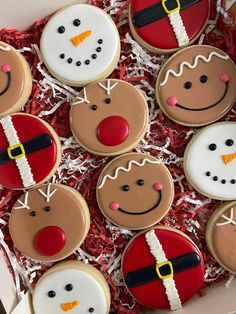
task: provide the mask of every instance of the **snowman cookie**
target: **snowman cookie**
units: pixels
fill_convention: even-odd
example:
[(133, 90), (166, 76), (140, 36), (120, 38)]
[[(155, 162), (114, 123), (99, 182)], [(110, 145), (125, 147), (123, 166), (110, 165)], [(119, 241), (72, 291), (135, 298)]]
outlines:
[(125, 285), (134, 298), (145, 307), (156, 309), (167, 309), (176, 310), (181, 309), (183, 304), (193, 297), (196, 292), (202, 287), (204, 280), (204, 263), (201, 253), (195, 244), (183, 233), (172, 228), (162, 227), (156, 227), (156, 228), (140, 233), (131, 240), (124, 252), (122, 260), (122, 271)]
[(117, 65), (120, 54), (120, 40), (117, 28), (111, 18), (102, 10), (95, 6), (84, 4), (77, 4), (64, 8), (53, 16), (45, 27), (42, 34), (40, 46), (43, 59), (49, 71), (59, 80), (67, 84), (74, 86), (84, 86), (88, 83), (108, 77)]
[(191, 185), (200, 193), (211, 198), (221, 200), (232, 200), (236, 199), (236, 122), (220, 122), (207, 127), (198, 132), (189, 143), (186, 148), (184, 156), (184, 170), (187, 178)]
[(171, 119), (177, 123), (188, 126), (200, 126), (209, 124), (219, 119), (227, 113), (233, 105), (236, 99), (236, 66), (227, 54), (215, 47), (202, 45), (188, 47), (182, 50), (171, 57), (163, 66), (159, 74), (156, 85), (156, 96), (159, 104), (163, 112)]
[(55, 172), (61, 160), (61, 148), (59, 139), (57, 135), (50, 125), (38, 118), (29, 114), (17, 113), (18, 114), (13, 114), (0, 119), (0, 186), (1, 186), (11, 189), (24, 189), (38, 185), (48, 180)]
[(61, 260), (70, 255), (81, 245), (87, 235), (90, 224), (90, 217), (88, 208), (86, 202), (78, 192), (70, 187), (58, 184), (44, 184), (39, 187), (26, 192), (15, 204), (11, 213), (9, 224), (10, 232), (12, 239), (17, 248), (24, 254), (34, 260), (48, 262)]
[(33, 306), (35, 314), (62, 314), (66, 313), (75, 314), (87, 314), (91, 313), (98, 314), (108, 314), (110, 307), (110, 292), (109, 287), (104, 277), (96, 268), (78, 261), (67, 261), (58, 264), (45, 273), (40, 279), (33, 292)]
[(70, 114), (70, 123), (72, 131), (79, 144), (87, 150), (98, 155), (118, 155), (129, 151), (135, 147), (145, 135), (148, 124), (148, 107), (145, 99), (141, 92), (129, 83), (120, 80), (110, 79), (94, 83), (92, 83), (82, 90), (73, 103)]
[(0, 42), (0, 116), (2, 116), (20, 110), (20, 108), (24, 106), (28, 99), (30, 95), (32, 87), (32, 82), (31, 71), (28, 64), (22, 55), (15, 49), (11, 46), (3, 42)]
[(138, 153), (132, 153), (120, 156), (110, 162), (103, 170), (99, 178), (97, 186), (97, 202), (102, 212), (110, 221), (119, 226), (134, 230), (143, 229), (152, 226), (161, 220), (168, 211), (172, 203), (174, 194), (174, 187), (171, 175), (166, 166), (154, 157)]
[(232, 273), (236, 273), (236, 238), (235, 234), (236, 230), (236, 201), (232, 202), (229, 202), (221, 206), (214, 212), (212, 216), (208, 222), (206, 233), (206, 239), (208, 247), (210, 251), (214, 257), (224, 268)]
[(210, 10), (209, 0), (141, 0), (131, 0), (129, 15), (129, 21), (131, 32), (138, 43), (148, 50), (154, 53), (172, 53), (177, 50), (194, 42), (199, 37), (207, 22)]

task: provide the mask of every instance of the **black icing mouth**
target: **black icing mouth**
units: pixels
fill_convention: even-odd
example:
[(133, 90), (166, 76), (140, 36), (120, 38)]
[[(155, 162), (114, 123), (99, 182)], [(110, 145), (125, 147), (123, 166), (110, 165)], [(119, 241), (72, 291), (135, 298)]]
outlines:
[(7, 77), (7, 82), (5, 88), (0, 92), (0, 96), (1, 96), (7, 92), (10, 86), (11, 82), (11, 72), (6, 72), (8, 73), (5, 73)]
[(219, 178), (218, 176), (212, 175), (213, 174), (209, 171), (205, 172), (205, 175), (210, 179), (215, 182), (221, 183), (221, 184), (225, 185), (226, 183), (234, 185), (236, 184), (236, 179), (229, 179), (227, 180), (223, 178)]
[(125, 210), (121, 208), (118, 208), (117, 210), (123, 213), (130, 215), (141, 215), (146, 214), (152, 211), (158, 206), (159, 206), (160, 203), (162, 199), (162, 191), (157, 191), (159, 192), (159, 196), (157, 201), (154, 206), (153, 206), (147, 210), (146, 210), (142, 212), (130, 212)]
[(207, 107), (199, 108), (189, 108), (181, 105), (177, 103), (175, 106), (180, 108), (183, 109), (190, 111), (202, 111), (210, 109), (218, 105), (225, 97), (228, 91), (229, 86), (229, 82), (226, 82), (225, 85), (225, 90), (223, 95), (218, 101), (211, 105)]

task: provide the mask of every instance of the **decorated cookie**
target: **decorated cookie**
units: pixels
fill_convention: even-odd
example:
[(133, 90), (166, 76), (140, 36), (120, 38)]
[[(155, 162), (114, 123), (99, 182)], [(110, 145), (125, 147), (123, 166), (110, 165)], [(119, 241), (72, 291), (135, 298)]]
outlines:
[(143, 47), (152, 52), (157, 53), (170, 53), (175, 51), (194, 42), (199, 36), (203, 30), (207, 22), (210, 9), (209, 0), (141, 0), (131, 0), (129, 15), (129, 22), (132, 33), (134, 37)]
[(232, 273), (236, 273), (236, 240), (235, 236), (236, 228), (236, 203), (235, 201), (223, 205), (216, 210), (213, 214), (211, 218), (208, 222), (206, 234), (206, 238), (208, 247), (215, 259), (226, 269)]
[(164, 65), (160, 72), (156, 86), (156, 96), (159, 104), (164, 113), (172, 120), (180, 124), (190, 126), (199, 126), (209, 124), (219, 119), (227, 113), (233, 105), (236, 99), (236, 68), (230, 57), (220, 50), (214, 47), (208, 46), (198, 46), (200, 45), (186, 48), (172, 56)]
[(54, 130), (44, 121), (32, 115), (19, 113), (19, 114), (10, 115), (0, 119), (0, 185), (10, 189), (23, 189), (38, 185), (48, 180), (55, 172), (60, 162), (61, 156), (61, 149), (59, 139)]
[(84, 4), (77, 4), (65, 8), (52, 17), (44, 28), (41, 39), (41, 51), (44, 61), (52, 75), (61, 81), (73, 86), (83, 86), (91, 82), (105, 78), (109, 76), (116, 66), (118, 62), (120, 53), (120, 40), (117, 28), (111, 18), (102, 10), (95, 6)]
[(0, 116), (15, 112), (25, 105), (30, 95), (32, 87), (32, 81), (31, 72), (27, 62), (22, 55), (18, 52), (11, 46), (3, 42), (0, 42), (0, 69), (1, 67), (0, 76)]
[(67, 186), (56, 184), (44, 184), (39, 187), (29, 191), (20, 198), (14, 206), (11, 213), (9, 225), (11, 237), (17, 248), (24, 254), (34, 260), (47, 262), (52, 261), (57, 261), (63, 259), (71, 254), (81, 245), (87, 234), (90, 224), (90, 220), (89, 211), (86, 203), (82, 196), (75, 190)]
[(156, 309), (167, 309), (176, 310), (182, 308), (183, 304), (193, 297), (194, 294), (202, 287), (204, 279), (204, 265), (201, 253), (195, 244), (184, 234), (171, 228), (163, 227), (157, 227), (151, 230), (140, 233), (131, 240), (126, 249), (123, 255), (122, 264), (122, 269), (125, 285), (134, 298), (145, 307)]
[(204, 195), (214, 199), (225, 200), (236, 200), (236, 122), (220, 122), (204, 128), (195, 135), (186, 148), (184, 159), (184, 168), (187, 179), (195, 189)]
[(152, 226), (161, 220), (168, 211), (172, 203), (174, 194), (174, 187), (171, 175), (166, 166), (154, 157), (138, 153), (130, 153), (116, 158), (107, 165), (102, 172), (99, 178), (97, 186), (97, 202), (103, 214), (116, 225), (134, 230), (143, 229)]
[(98, 155), (118, 155), (129, 151), (135, 147), (145, 135), (148, 124), (148, 107), (145, 98), (135, 87), (128, 83), (120, 80), (112, 80), (108, 79), (100, 82), (91, 84), (84, 88), (76, 98), (72, 106), (70, 114), (70, 123), (72, 131), (79, 144), (87, 150)]
[(110, 307), (110, 293), (108, 285), (104, 277), (96, 268), (78, 261), (67, 261), (58, 264), (45, 273), (38, 282), (33, 293), (33, 306), (35, 314), (62, 314), (66, 313), (75, 314), (87, 314), (91, 313), (100, 314), (108, 314)]

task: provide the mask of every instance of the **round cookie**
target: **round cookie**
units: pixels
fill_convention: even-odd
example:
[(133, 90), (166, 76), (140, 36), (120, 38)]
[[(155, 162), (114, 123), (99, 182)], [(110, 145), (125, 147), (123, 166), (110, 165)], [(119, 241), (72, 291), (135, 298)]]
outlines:
[(236, 199), (236, 122), (220, 122), (206, 127), (197, 133), (187, 145), (184, 156), (184, 169), (187, 179), (194, 188), (200, 193), (211, 198), (221, 200), (232, 200)]
[(146, 132), (148, 124), (148, 107), (145, 99), (138, 89), (126, 82), (119, 80), (108, 79), (100, 82), (90, 84), (79, 93), (71, 107), (70, 116), (70, 125), (73, 133), (79, 144), (87, 150), (98, 155), (118, 155), (129, 151), (135, 147), (143, 138)]
[(145, 307), (156, 309), (167, 309), (176, 310), (182, 308), (182, 304), (186, 303), (202, 287), (204, 280), (204, 263), (201, 253), (195, 244), (183, 233), (172, 228), (164, 227), (157, 227), (153, 229), (144, 231), (135, 236), (130, 242), (124, 252), (122, 260), (122, 271), (125, 284), (127, 288), (134, 298)]
[(207, 23), (210, 10), (209, 0), (141, 0), (131, 0), (129, 12), (129, 23), (132, 34), (136, 41), (146, 49), (154, 53), (171, 53), (185, 46), (192, 44), (200, 35)]
[(91, 82), (108, 77), (115, 68), (118, 62), (120, 54), (120, 40), (118, 31), (112, 19), (102, 10), (95, 6), (84, 4), (77, 4), (64, 8), (53, 16), (45, 27), (42, 34), (40, 45), (43, 59), (49, 71), (59, 80), (67, 84), (74, 86), (84, 86)]
[(39, 261), (49, 262), (61, 260), (70, 255), (81, 245), (87, 235), (90, 224), (90, 219), (89, 210), (85, 200), (77, 191), (67, 186), (56, 184), (46, 184), (25, 193), (17, 202), (14, 206), (10, 215), (9, 228), (12, 239), (17, 248), (25, 255), (34, 260)]
[(107, 283), (104, 277), (96, 268), (78, 261), (67, 261), (58, 264), (45, 273), (40, 279), (33, 292), (33, 306), (35, 314), (63, 314), (68, 311), (71, 314), (78, 314), (76, 313), (85, 314), (93, 313), (100, 314), (108, 314), (110, 307), (110, 291)]
[(168, 211), (172, 203), (174, 195), (174, 184), (170, 173), (166, 166), (154, 157), (138, 153), (132, 153), (120, 156), (110, 162), (103, 170), (99, 178), (97, 186), (97, 202), (102, 212), (110, 221), (119, 226), (134, 230), (140, 230), (152, 226), (161, 220)]
[(11, 46), (3, 42), (0, 42), (0, 106), (0, 116), (2, 116), (20, 110), (20, 108), (24, 106), (28, 99), (31, 93), (32, 85), (32, 80), (31, 71), (28, 64), (23, 56), (15, 49)]
[(206, 239), (208, 247), (210, 251), (219, 264), (221, 264), (224, 268), (232, 273), (236, 273), (236, 243), (235, 239), (236, 223), (236, 201), (221, 205), (213, 214), (208, 223), (206, 233)]
[(233, 105), (236, 99), (236, 66), (227, 54), (215, 47), (203, 45), (201, 46), (190, 46), (182, 50), (171, 57), (163, 66), (159, 74), (156, 85), (156, 97), (162, 111), (172, 120), (179, 124), (190, 126), (200, 126), (209, 124), (219, 119), (227, 113)]
[(61, 147), (59, 139), (57, 135), (51, 126), (42, 120), (29, 114), (17, 113), (18, 114), (13, 114), (0, 119), (0, 185), (10, 189), (24, 189), (38, 185), (48, 180), (55, 172), (61, 160)]

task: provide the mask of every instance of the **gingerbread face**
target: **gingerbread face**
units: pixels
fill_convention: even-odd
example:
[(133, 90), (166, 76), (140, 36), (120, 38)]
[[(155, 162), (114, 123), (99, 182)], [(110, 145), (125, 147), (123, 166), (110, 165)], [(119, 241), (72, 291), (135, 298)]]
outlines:
[(143, 137), (146, 131), (148, 122), (148, 109), (146, 101), (141, 93), (133, 86), (123, 81), (117, 80), (108, 80), (110, 79), (91, 84), (85, 88), (76, 98), (71, 110), (70, 117), (70, 123), (72, 131), (79, 144), (89, 151), (99, 155), (117, 155), (128, 151), (135, 147)]
[(180, 124), (191, 126), (197, 126), (209, 124), (219, 119), (229, 111), (235, 102), (236, 96), (236, 68), (229, 56), (219, 49), (209, 46), (192, 46), (177, 53), (169, 59), (163, 67), (158, 78), (156, 88), (156, 95), (161, 108), (169, 118)]
[(12, 239), (16, 246), (22, 253), (31, 258), (38, 261), (58, 261), (70, 255), (81, 245), (87, 234), (90, 222), (88, 208), (85, 201), (78, 192), (66, 186), (54, 184), (46, 184), (30, 191), (20, 198), (13, 208), (10, 218), (10, 231)]
[(155, 158), (144, 154), (131, 153), (119, 157), (111, 161), (102, 172), (98, 181), (97, 190), (97, 198), (98, 204), (103, 214), (116, 225), (134, 230), (143, 229), (153, 225), (160, 221), (167, 212), (172, 204), (174, 192), (173, 182), (168, 169)]

